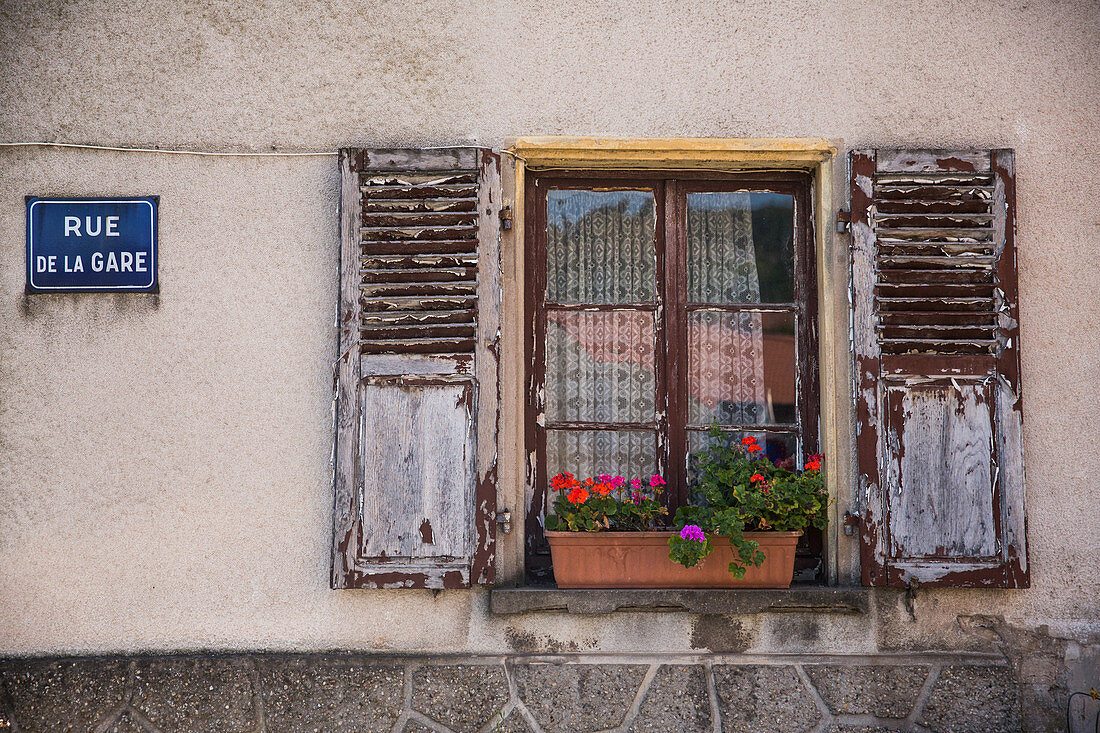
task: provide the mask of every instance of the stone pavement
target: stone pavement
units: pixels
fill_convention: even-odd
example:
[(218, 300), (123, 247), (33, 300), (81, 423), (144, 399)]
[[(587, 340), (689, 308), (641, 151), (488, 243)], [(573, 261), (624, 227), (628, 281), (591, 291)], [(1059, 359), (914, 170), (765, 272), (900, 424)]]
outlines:
[(91, 731), (98, 733), (136, 733), (190, 731), (293, 733), (320, 731), (377, 731), (381, 733), (536, 733), (556, 731), (579, 733), (794, 731), (870, 733), (891, 730), (995, 733), (1022, 729), (1018, 686), (1004, 660), (982, 656), (756, 657), (721, 655), (649, 658), (604, 656), (384, 657), (362, 654), (242, 654), (0, 660), (0, 732)]

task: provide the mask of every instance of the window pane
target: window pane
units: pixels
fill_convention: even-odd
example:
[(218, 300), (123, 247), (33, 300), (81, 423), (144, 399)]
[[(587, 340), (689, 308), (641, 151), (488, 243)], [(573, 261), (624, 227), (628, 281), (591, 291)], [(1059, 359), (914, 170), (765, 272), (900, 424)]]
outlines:
[(791, 313), (764, 313), (697, 311), (690, 314), (688, 327), (689, 353), (689, 387), (688, 408), (689, 424), (706, 426), (714, 421), (724, 425), (794, 424), (796, 420), (795, 393), (795, 315)]
[(547, 313), (545, 401), (547, 419), (551, 421), (622, 422), (652, 422), (655, 410), (654, 335), (654, 316), (652, 312), (628, 311), (596, 312), (551, 311)]
[[(794, 434), (754, 432), (735, 432), (723, 434), (721, 443), (727, 446), (741, 446), (741, 440), (747, 436), (755, 437), (763, 450), (760, 454), (777, 463), (781, 463), (786, 460), (790, 468), (800, 469), (797, 438)], [(696, 486), (699, 457), (699, 452), (709, 448), (714, 442), (707, 432), (688, 431), (688, 466), (689, 486)]]
[(688, 300), (695, 303), (793, 303), (794, 246), (794, 199), (792, 195), (761, 192), (721, 192), (717, 193), (689, 193), (687, 197), (688, 216)]
[(547, 298), (548, 302), (609, 304), (653, 301), (655, 290), (654, 197), (650, 191), (627, 191), (552, 190), (547, 193)]
[(575, 431), (547, 430), (547, 479), (563, 471), (572, 473), (581, 479), (605, 473), (631, 478), (652, 475), (656, 470), (655, 445), (655, 434), (651, 431)]

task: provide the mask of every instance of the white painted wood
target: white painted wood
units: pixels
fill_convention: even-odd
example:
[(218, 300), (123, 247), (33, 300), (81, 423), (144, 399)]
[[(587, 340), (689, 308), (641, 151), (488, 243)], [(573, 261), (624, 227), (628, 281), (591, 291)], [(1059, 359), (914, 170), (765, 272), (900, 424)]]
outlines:
[(472, 370), (472, 359), (467, 355), (461, 355), (461, 358), (446, 356), (380, 354), (361, 355), (361, 376), (398, 375), (436, 375), (469, 374)]
[(1028, 569), (1025, 511), (1025, 470), (1023, 461), (1022, 438), (1023, 434), (1022, 415), (1019, 405), (1019, 395), (1005, 379), (999, 378), (994, 390), (996, 402), (997, 433), (996, 450), (997, 463), (996, 468), (1000, 491), (1004, 551), (1011, 554), (1019, 570), (1012, 570), (1026, 576)]
[(337, 317), (339, 336), (336, 370), (336, 416), (332, 559), (330, 583), (333, 588), (347, 588), (349, 570), (354, 564), (354, 550), (359, 524), (354, 508), (357, 502), (359, 469), (359, 420), (356, 392), (360, 377), (359, 341), (360, 303), (358, 289), (360, 248), (357, 228), (361, 213), (361, 199), (355, 165), (356, 150), (344, 149), (340, 155), (340, 296)]
[(971, 150), (965, 151), (941, 150), (880, 150), (876, 151), (877, 170), (884, 173), (943, 173), (947, 171), (962, 171), (985, 172), (990, 170), (990, 151)]
[(361, 458), (364, 471), (361, 507), (364, 532), (362, 556), (369, 558), (466, 558), (474, 545), (471, 539), (475, 468), (471, 383), (442, 382), (421, 385), (363, 383), (360, 390), (362, 440)]
[(477, 448), (475, 504), (473, 518), (475, 525), (471, 580), (475, 583), (493, 583), (495, 576), (496, 526), (498, 470), (497, 464), (500, 429), (500, 355), (503, 276), (501, 250), (501, 231), (502, 185), (500, 156), (485, 149), (479, 151), (478, 225), (477, 342), (475, 350), (475, 372), (477, 381), (476, 444)]
[(368, 149), (365, 153), (365, 161), (364, 170), (369, 173), (376, 171), (390, 171), (401, 172), (425, 170), (446, 172), (451, 171), (472, 171), (477, 169), (481, 149), (473, 147), (465, 148), (452, 147), (433, 149)]
[[(339, 375), (337, 503), (335, 516), (333, 587), (452, 588), (492, 582), (495, 532), (499, 325), (501, 287), (499, 213), (501, 205), (500, 157), (486, 149), (463, 148), (345, 151), (342, 161), (342, 208), (341, 355)], [(364, 302), (379, 300), (368, 293), (387, 286), (361, 282), (364, 260), (392, 272), (392, 263), (422, 265), (424, 259), (457, 260), (478, 265), (475, 298), (474, 284), (426, 283), (436, 290), (458, 288), (472, 291), (462, 300), (477, 304), (476, 335), (446, 354), (414, 353), (426, 340), (436, 346), (453, 340), (442, 336), (425, 339), (374, 339), (370, 344), (384, 343), (390, 352), (409, 348), (406, 353), (370, 354), (362, 339), (360, 310)], [(393, 230), (394, 226), (362, 227), (362, 171), (379, 186), (397, 189), (413, 184), (459, 191), (477, 226), (416, 226), (418, 218), (437, 216), (413, 201), (408, 232), (442, 229), (477, 233), (470, 254), (422, 257), (415, 255), (361, 257), (359, 235), (364, 229)], [(416, 315), (427, 300), (445, 300), (435, 296), (394, 296), (383, 298)]]
[(933, 557), (964, 558), (988, 557), (998, 554), (996, 526), (993, 513), (992, 397), (988, 383), (945, 380), (914, 385), (890, 384), (885, 389), (886, 412), (893, 417), (886, 434), (886, 488), (890, 503), (889, 519), (891, 555), (897, 558)]

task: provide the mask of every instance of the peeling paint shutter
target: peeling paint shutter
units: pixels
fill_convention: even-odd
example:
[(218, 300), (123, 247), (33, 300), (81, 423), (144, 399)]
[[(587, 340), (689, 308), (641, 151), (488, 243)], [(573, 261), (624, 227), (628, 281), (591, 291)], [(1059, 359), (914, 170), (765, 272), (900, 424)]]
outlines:
[(344, 150), (341, 154), (341, 280), (332, 587), (337, 588), (457, 588), (493, 581), (498, 395), (497, 351), (501, 280), (499, 243), (500, 157), (485, 148), (449, 148), (424, 150)]
[(851, 153), (854, 339), (858, 432), (859, 496), (862, 503), (862, 572), (864, 585), (905, 585), (914, 579), (921, 584), (951, 586), (1028, 587), (1029, 581), (1025, 534), (1015, 230), (1014, 151), (919, 151), (856, 150)]

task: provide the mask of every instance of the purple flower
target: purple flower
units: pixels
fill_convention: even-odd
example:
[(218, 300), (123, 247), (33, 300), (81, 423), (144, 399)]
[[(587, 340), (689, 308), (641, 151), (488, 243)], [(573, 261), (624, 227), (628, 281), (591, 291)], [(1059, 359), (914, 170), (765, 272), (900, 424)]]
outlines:
[(696, 525), (686, 525), (681, 531), (680, 535), (682, 539), (689, 540), (693, 540), (701, 543), (705, 542), (705, 535), (702, 529)]

